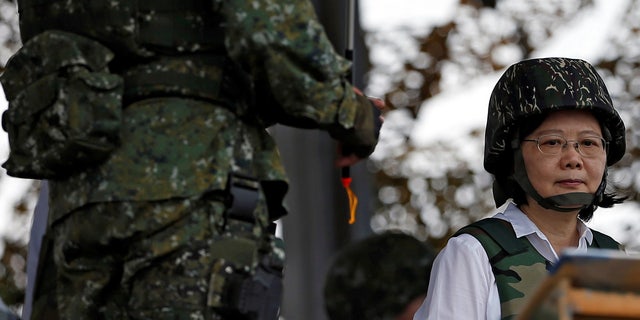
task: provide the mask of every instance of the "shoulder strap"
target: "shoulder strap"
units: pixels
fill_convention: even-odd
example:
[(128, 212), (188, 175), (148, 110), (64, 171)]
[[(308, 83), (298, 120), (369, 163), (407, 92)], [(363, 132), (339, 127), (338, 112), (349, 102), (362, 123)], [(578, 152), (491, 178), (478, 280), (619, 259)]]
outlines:
[(496, 218), (485, 218), (460, 229), (454, 236), (464, 233), (467, 233), (475, 236), (472, 230), (475, 228), (483, 231), (505, 251), (509, 255), (513, 255), (527, 250), (527, 245), (520, 241), (514, 241), (515, 237), (515, 233), (510, 223), (504, 220)]
[(496, 283), (500, 299), (501, 320), (513, 319), (527, 301), (527, 297), (532, 293), (538, 283), (547, 273), (548, 264), (545, 258), (536, 251), (526, 237), (517, 238), (512, 226), (508, 221), (496, 218), (487, 218), (471, 224), (459, 230), (456, 234), (466, 233), (472, 235), (481, 243), (487, 254)]
[(612, 249), (619, 250), (621, 249), (621, 245), (619, 243), (609, 236), (605, 234), (595, 230), (591, 229), (593, 236), (593, 242), (591, 246), (591, 247), (607, 249)]

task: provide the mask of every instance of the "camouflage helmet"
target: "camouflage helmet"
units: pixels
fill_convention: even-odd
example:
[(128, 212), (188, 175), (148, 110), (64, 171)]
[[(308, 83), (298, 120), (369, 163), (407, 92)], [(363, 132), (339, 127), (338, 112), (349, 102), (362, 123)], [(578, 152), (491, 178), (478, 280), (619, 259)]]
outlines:
[(325, 306), (330, 319), (340, 320), (345, 319), (393, 319), (403, 311), (411, 301), (427, 292), (431, 266), (436, 253), (430, 246), (409, 235), (396, 232), (386, 232), (365, 239), (347, 246), (336, 255), (326, 277), (324, 290)]
[(602, 133), (608, 132), (610, 136), (607, 159), (607, 165), (612, 165), (621, 159), (625, 152), (625, 125), (613, 105), (610, 96), (603, 80), (592, 65), (580, 59), (560, 58), (538, 58), (519, 62), (509, 67), (495, 85), (490, 98), (485, 136), (484, 167), (490, 173), (497, 175), (505, 174), (504, 169), (508, 170), (512, 152), (511, 142), (517, 129), (523, 121), (532, 116), (545, 114), (553, 110), (578, 109), (591, 111), (604, 127)]

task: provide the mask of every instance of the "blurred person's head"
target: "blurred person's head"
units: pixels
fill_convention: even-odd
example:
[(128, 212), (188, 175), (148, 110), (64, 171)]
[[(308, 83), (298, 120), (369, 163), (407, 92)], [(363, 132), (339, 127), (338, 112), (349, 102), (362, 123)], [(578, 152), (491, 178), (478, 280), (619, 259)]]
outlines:
[(351, 319), (366, 319), (371, 320), (380, 319), (397, 320), (412, 319), (415, 312), (420, 306), (426, 295), (432, 263), (436, 253), (429, 245), (407, 234), (392, 232), (385, 232), (351, 244), (342, 249), (335, 257), (326, 277), (324, 292), (326, 310), (330, 319), (338, 320)]

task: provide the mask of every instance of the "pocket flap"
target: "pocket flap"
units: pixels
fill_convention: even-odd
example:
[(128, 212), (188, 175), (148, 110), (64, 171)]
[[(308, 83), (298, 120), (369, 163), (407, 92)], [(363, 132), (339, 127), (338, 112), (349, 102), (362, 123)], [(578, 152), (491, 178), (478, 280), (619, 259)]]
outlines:
[(112, 60), (114, 56), (113, 52), (98, 42), (76, 34), (55, 30), (44, 32), (32, 38), (13, 56), (8, 61), (4, 72), (0, 78), (8, 100), (13, 100), (20, 90), (38, 79), (67, 67), (77, 65), (85, 66), (91, 71), (100, 71), (107, 68), (108, 62)]
[(57, 97), (58, 87), (58, 79), (53, 74), (39, 79), (19, 93), (14, 100), (10, 102), (10, 106), (7, 111), (8, 113), (8, 118), (6, 121), (13, 123), (17, 125), (29, 121), (36, 114), (53, 104)]

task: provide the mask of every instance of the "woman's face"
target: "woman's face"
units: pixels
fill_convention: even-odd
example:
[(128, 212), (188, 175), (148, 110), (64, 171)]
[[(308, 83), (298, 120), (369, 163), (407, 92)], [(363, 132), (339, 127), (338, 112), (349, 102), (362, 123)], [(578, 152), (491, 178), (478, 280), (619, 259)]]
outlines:
[[(574, 192), (583, 192), (594, 194), (601, 182), (606, 165), (606, 153), (602, 147), (599, 138), (603, 137), (599, 123), (590, 112), (578, 110), (564, 110), (551, 113), (536, 130), (527, 136), (524, 140), (533, 140), (541, 138), (539, 143), (544, 150), (557, 150), (558, 154), (544, 154), (539, 150), (536, 142), (528, 141), (522, 141), (522, 151), (527, 174), (532, 185), (543, 198)], [(575, 147), (578, 140), (582, 149), (588, 149), (597, 144), (602, 148), (602, 152), (592, 152), (590, 156), (581, 155)], [(564, 147), (558, 147), (565, 142), (559, 136), (570, 142)]]

